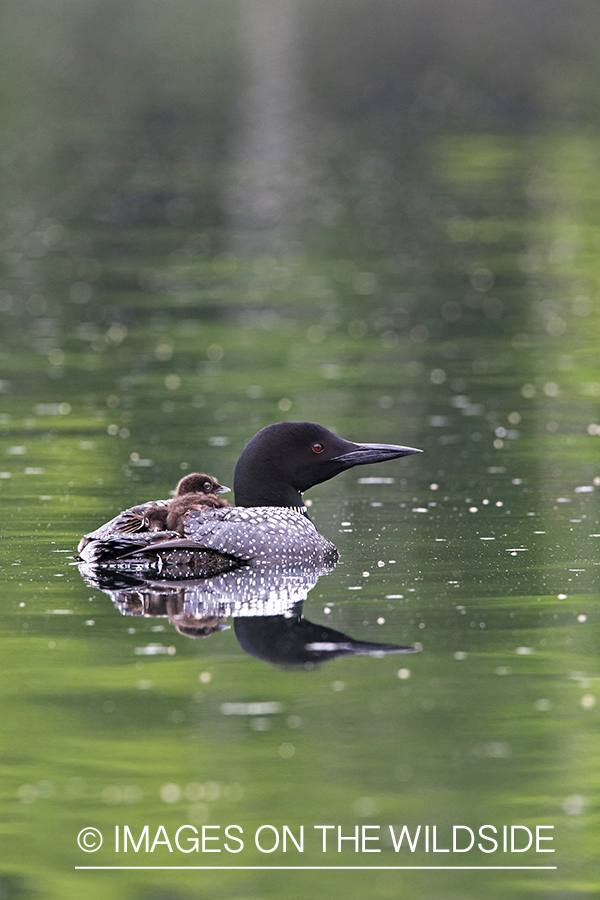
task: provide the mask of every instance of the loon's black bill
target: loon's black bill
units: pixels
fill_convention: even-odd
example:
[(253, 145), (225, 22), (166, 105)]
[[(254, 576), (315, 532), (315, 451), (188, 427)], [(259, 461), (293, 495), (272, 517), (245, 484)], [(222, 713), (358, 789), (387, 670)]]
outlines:
[(342, 462), (354, 465), (373, 463), (384, 461), (423, 452), (422, 450), (403, 446), (378, 444), (356, 444), (354, 449), (334, 458), (334, 461)]

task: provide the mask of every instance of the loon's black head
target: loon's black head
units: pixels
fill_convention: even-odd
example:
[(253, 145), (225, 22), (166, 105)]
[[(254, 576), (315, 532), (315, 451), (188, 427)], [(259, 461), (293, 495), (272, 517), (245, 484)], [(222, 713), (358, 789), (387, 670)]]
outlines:
[(344, 470), (357, 465), (379, 462), (421, 452), (417, 449), (395, 445), (354, 443), (341, 438), (322, 426), (307, 422), (284, 422), (267, 426), (255, 435), (242, 453), (236, 466), (234, 480), (235, 501), (238, 506), (303, 506), (301, 493), (311, 487), (330, 479)]

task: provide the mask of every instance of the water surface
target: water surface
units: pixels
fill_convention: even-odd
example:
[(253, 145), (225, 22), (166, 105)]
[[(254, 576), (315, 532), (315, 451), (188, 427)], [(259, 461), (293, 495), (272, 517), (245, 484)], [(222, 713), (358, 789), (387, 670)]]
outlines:
[[(597, 888), (599, 458), (599, 365), (597, 142), (588, 136), (431, 135), (392, 161), (373, 152), (349, 187), (334, 165), (324, 181), (345, 208), (332, 226), (323, 210), (311, 225), (287, 212), (279, 243), (240, 252), (239, 220), (200, 230), (181, 204), (156, 223), (83, 216), (66, 227), (34, 197), (11, 208), (0, 304), (2, 321), (0, 450), (3, 509), (3, 872), (0, 889), (8, 897), (118, 897), (129, 898), (361, 896), (472, 897), (592, 896)], [(88, 586), (70, 559), (80, 537), (131, 504), (168, 496), (184, 471), (203, 470), (231, 485), (236, 458), (259, 427), (284, 419), (317, 421), (348, 439), (421, 446), (423, 455), (350, 471), (308, 492), (311, 518), (342, 553), (338, 567), (320, 577), (303, 602), (305, 618), (361, 640), (421, 648), (410, 656), (350, 656), (307, 667), (280, 669), (243, 652), (232, 627), (195, 641), (180, 634), (166, 615), (125, 615), (102, 590)], [(244, 828), (244, 851), (184, 854), (158, 842), (153, 853), (113, 851), (115, 825), (139, 837), (148, 824), (151, 845), (161, 824), (171, 841), (179, 826), (232, 826)], [(518, 841), (541, 825), (555, 852), (515, 851), (449, 853), (453, 826), (520, 826)], [(75, 871), (75, 865), (382, 866), (381, 871)], [(252, 836), (262, 824), (305, 834), (305, 848), (259, 852)], [(333, 829), (324, 855), (318, 824), (381, 837), (378, 856), (358, 852)], [(392, 871), (385, 866), (557, 866), (530, 871)], [(75, 838), (86, 825), (100, 829), (106, 841), (96, 855), (80, 851)], [(422, 834), (417, 849), (394, 850), (389, 826)], [(424, 847), (425, 828), (437, 827), (437, 853)], [(382, 202), (398, 190), (399, 204)]]

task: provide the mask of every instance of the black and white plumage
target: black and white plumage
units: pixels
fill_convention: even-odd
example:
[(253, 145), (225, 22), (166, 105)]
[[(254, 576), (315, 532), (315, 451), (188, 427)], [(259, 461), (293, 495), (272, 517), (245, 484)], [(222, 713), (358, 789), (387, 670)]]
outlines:
[[(85, 536), (79, 544), (79, 556), (84, 562), (105, 564), (116, 563), (120, 569), (130, 568), (133, 572), (141, 551), (161, 577), (203, 577), (207, 565), (213, 575), (231, 568), (234, 564), (290, 563), (319, 566), (336, 564), (338, 557), (337, 548), (319, 533), (310, 519), (299, 508), (263, 507), (232, 507), (215, 509), (189, 510), (183, 521), (183, 531), (137, 531), (131, 534), (121, 530), (129, 526), (132, 510), (126, 510), (96, 531)], [(133, 509), (152, 514), (162, 508), (154, 502)], [(205, 562), (196, 554), (204, 550)]]
[(246, 562), (266, 563), (275, 561), (318, 566), (335, 563), (339, 556), (334, 545), (322, 536), (301, 509), (263, 506), (249, 508), (236, 507), (220, 510), (207, 510), (200, 514), (190, 513), (186, 522), (186, 536), (204, 546), (208, 545), (222, 553), (237, 557)]
[(198, 578), (246, 564), (298, 563), (304, 565), (334, 565), (339, 554), (334, 545), (321, 535), (307, 516), (302, 496), (304, 491), (353, 466), (388, 460), (420, 452), (410, 447), (380, 444), (359, 444), (344, 440), (322, 426), (310, 422), (271, 424), (257, 433), (241, 454), (235, 469), (234, 486), (237, 507), (214, 508), (207, 505), (187, 510), (175, 530), (131, 530), (132, 516), (162, 516), (160, 509), (171, 501), (156, 501), (125, 511), (81, 540), (79, 547), (79, 559), (85, 562), (134, 571), (137, 564), (150, 564), (160, 577)]

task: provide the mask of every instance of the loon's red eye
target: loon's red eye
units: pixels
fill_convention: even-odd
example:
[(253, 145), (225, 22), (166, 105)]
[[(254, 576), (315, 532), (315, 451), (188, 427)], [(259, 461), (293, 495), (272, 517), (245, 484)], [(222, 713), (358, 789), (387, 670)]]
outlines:
[(321, 453), (324, 449), (322, 444), (318, 443), (312, 444), (312, 448), (315, 453)]

